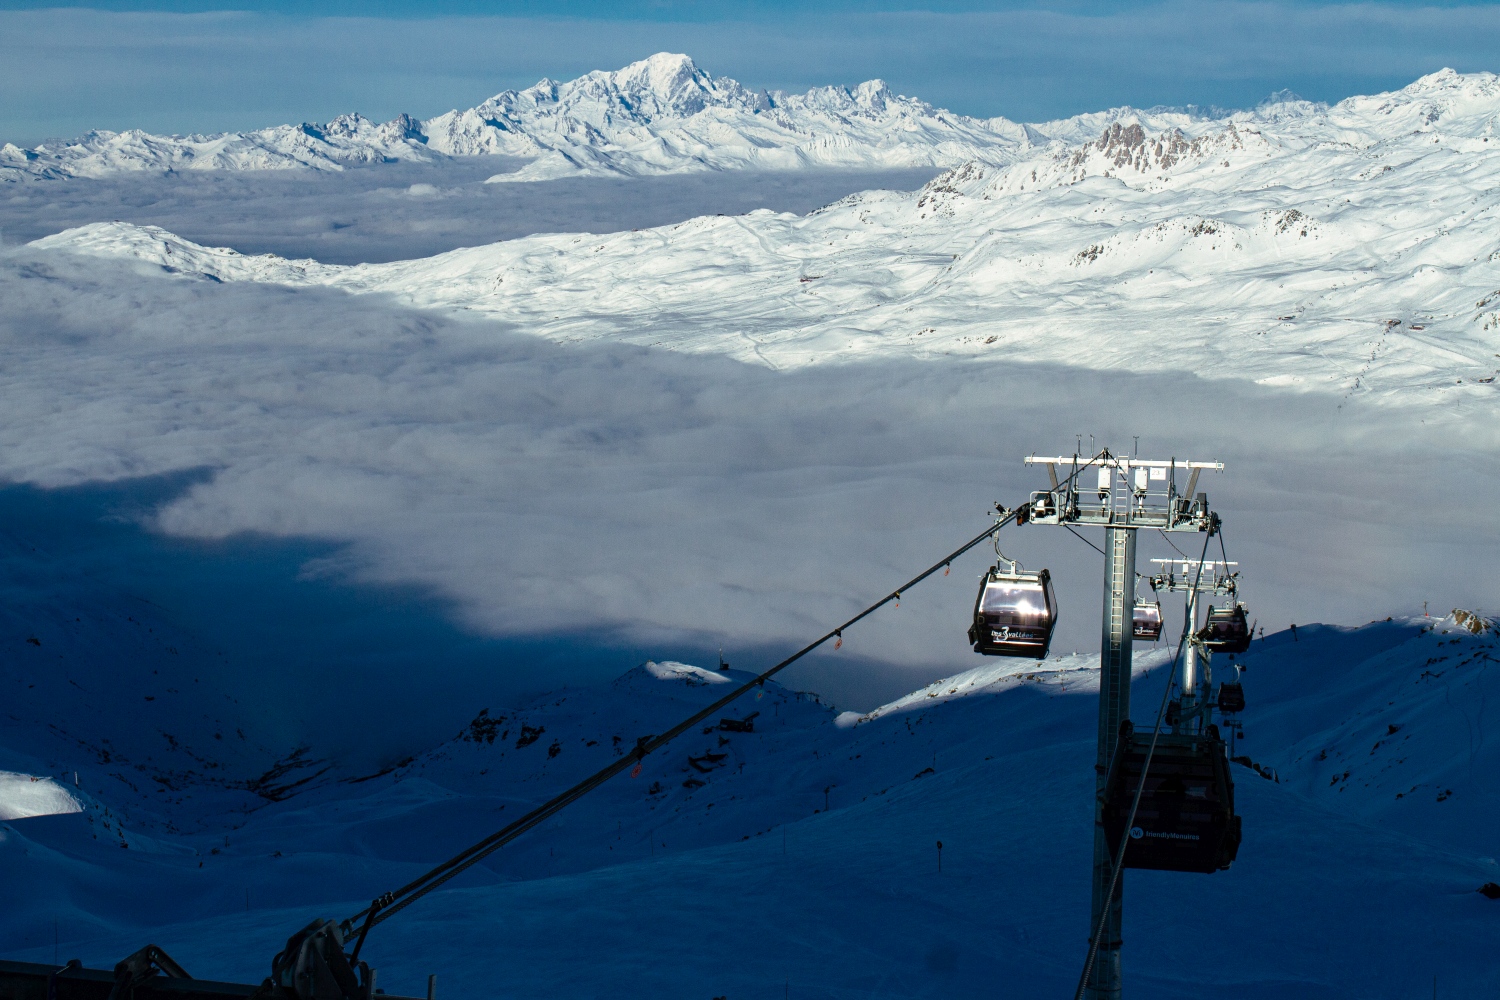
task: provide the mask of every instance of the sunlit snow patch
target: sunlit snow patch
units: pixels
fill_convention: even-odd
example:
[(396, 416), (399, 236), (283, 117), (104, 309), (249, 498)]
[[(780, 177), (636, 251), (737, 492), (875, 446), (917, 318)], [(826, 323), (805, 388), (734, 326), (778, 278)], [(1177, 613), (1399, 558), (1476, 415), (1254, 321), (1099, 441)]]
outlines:
[(660, 680), (682, 680), (690, 684), (716, 684), (727, 683), (730, 679), (727, 675), (674, 661), (666, 661), (660, 662), (648, 661), (643, 665), (646, 672)]
[[(866, 713), (842, 712), (834, 722), (840, 728), (847, 728), (888, 715), (927, 707), (934, 703), (981, 694), (992, 694), (1027, 683), (1054, 686), (1061, 692), (1080, 692), (1097, 689), (1098, 654), (1074, 654), (1054, 657), (1044, 661), (1005, 658), (938, 681)], [(1139, 674), (1168, 662), (1170, 656), (1163, 650), (1153, 650), (1135, 656), (1132, 673)]]
[(51, 778), (34, 776), (22, 773), (0, 771), (0, 821), (18, 820), (33, 817), (82, 812), (83, 806), (76, 797)]

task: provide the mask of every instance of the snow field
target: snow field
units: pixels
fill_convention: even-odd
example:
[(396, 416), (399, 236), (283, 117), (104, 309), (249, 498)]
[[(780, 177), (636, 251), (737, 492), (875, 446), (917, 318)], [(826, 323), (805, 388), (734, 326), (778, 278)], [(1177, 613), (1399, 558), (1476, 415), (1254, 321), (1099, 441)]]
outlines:
[[(620, 778), (488, 861), (478, 875), (426, 899), (370, 939), (387, 990), (419, 991), (429, 971), (455, 996), (484, 995), (500, 980), (510, 989), (575, 996), (774, 995), (779, 988), (817, 997), (971, 995), (1002, 982), (1022, 996), (1067, 989), (1084, 950), (1094, 700), (1087, 656), (1036, 664), (978, 667), (840, 726), (829, 709), (773, 683), (726, 712), (738, 719), (757, 709), (755, 733), (695, 733), (647, 761), (641, 778)], [(1255, 763), (1278, 762), (1278, 781), (1234, 767), (1247, 841), (1233, 869), (1213, 876), (1127, 873), (1126, 972), (1133, 987), (1169, 997), (1201, 996), (1202, 982), (1246, 996), (1410, 996), (1437, 972), (1445, 989), (1481, 990), (1496, 985), (1485, 947), (1496, 905), (1473, 890), (1496, 875), (1496, 861), (1459, 844), (1470, 821), (1494, 814), (1484, 777), (1493, 749), (1442, 798), (1411, 799), (1423, 822), (1404, 830), (1338, 791), (1315, 787), (1330, 762), (1308, 760), (1301, 747), (1341, 737), (1348, 717), (1387, 713), (1382, 683), (1400, 684), (1440, 640), (1465, 661), (1470, 682), (1490, 686), (1494, 633), (1459, 631), (1453, 621), (1376, 623), (1358, 631), (1312, 627), (1268, 637), (1246, 656), (1247, 732)], [(610, 685), (556, 692), (518, 710), (486, 710), (457, 738), (370, 782), (320, 784), (249, 814), (221, 848), (218, 834), (170, 835), (171, 853), (105, 850), (64, 831), (72, 816), (9, 823), (3, 845), (13, 877), (70, 883), (91, 929), (65, 943), (97, 965), (147, 933), (197, 974), (254, 979), (286, 934), (317, 913), (339, 917), (384, 885), (407, 877), (619, 753), (611, 736), (652, 730), (717, 694), (698, 673), (641, 666)], [(1440, 761), (1451, 724), (1429, 702), (1403, 706), (1409, 756)], [(1144, 658), (1135, 687), (1135, 717), (1150, 716), (1162, 676), (1159, 655)], [(33, 906), (7, 920), (7, 939), (19, 945), (54, 895), (37, 891)], [(145, 877), (172, 890), (156, 897), (100, 892)], [(1346, 673), (1309, 674), (1309, 662), (1346, 664)], [(250, 886), (253, 907), (246, 915), (236, 883)], [(943, 874), (937, 874), (936, 840), (944, 841)]]

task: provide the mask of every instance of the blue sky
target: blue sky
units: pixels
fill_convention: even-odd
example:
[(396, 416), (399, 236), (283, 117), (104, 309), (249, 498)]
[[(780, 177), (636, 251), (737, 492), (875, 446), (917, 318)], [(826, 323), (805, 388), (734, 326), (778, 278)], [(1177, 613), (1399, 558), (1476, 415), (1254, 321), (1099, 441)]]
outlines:
[(227, 4), (188, 0), (164, 3), (102, 2), (91, 8), (58, 8), (0, 0), (0, 138), (26, 143), (94, 128), (208, 131), (325, 119), (349, 110), (384, 119), (404, 110), (422, 117), (473, 104), (502, 89), (618, 66), (660, 50), (687, 52), (712, 74), (732, 76), (751, 86), (790, 90), (883, 77), (897, 90), (964, 113), (1041, 120), (1123, 104), (1213, 104), (1244, 107), (1283, 87), (1323, 101), (1392, 88), (1446, 65), (1463, 71), (1500, 70), (1500, 5), (1484, 4), (1232, 2), (1070, 3), (883, 2), (754, 0), (731, 5), (674, 0), (422, 4), (408, 0), (308, 4), (263, 0)]

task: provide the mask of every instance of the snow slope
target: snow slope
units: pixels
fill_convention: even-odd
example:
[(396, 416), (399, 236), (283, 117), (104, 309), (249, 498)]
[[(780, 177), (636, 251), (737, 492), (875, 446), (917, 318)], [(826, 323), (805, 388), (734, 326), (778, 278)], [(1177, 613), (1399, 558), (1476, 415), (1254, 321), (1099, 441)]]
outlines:
[(110, 222), (81, 227), (30, 244), (40, 249), (145, 261), (176, 274), (297, 286), (327, 286), (467, 316), (499, 319), (560, 343), (606, 340), (722, 355), (779, 368), (890, 355), (977, 357), (1145, 372), (1171, 370), (1330, 393), (1440, 403), (1461, 399), (1492, 407), (1500, 344), (1500, 78), (1443, 71), (1392, 94), (1350, 99), (1330, 109), (1280, 104), (1188, 134), (1115, 121), (1093, 142), (1050, 145), (1003, 167), (975, 160), (942, 174), (918, 192), (858, 194), (805, 217), (757, 212), (623, 234), (538, 236), (389, 264), (333, 266), (198, 246), (159, 229)]
[[(987, 996), (997, 978), (1018, 995), (1052, 995), (1072, 987), (1084, 947), (1096, 674), (1089, 656), (983, 665), (853, 719), (773, 682), (724, 713), (754, 720), (753, 734), (707, 728), (647, 760), (639, 778), (619, 778), (379, 930), (366, 946), (388, 990), (418, 994), (433, 971), (445, 996), (490, 996), (497, 981), (513, 992), (577, 996)], [(1483, 737), (1485, 706), (1496, 684), (1497, 639), (1489, 621), (1447, 618), (1374, 623), (1358, 630), (1311, 626), (1266, 637), (1246, 657), (1246, 766), (1233, 768), (1247, 838), (1233, 869), (1211, 876), (1127, 873), (1126, 973), (1133, 988), (1164, 997), (1201, 997), (1205, 982), (1240, 997), (1408, 997), (1439, 976), (1445, 996), (1500, 986), (1487, 946), (1500, 905), (1474, 891), (1500, 875), (1491, 844), (1497, 744)], [(329, 773), (246, 813), (222, 814), (186, 798), (178, 818), (202, 821), (192, 833), (166, 828), (151, 805), (175, 794), (126, 780), (134, 766), (54, 749), (31, 759), (35, 775), (77, 766), (90, 808), (81, 815), (14, 820), (0, 826), (0, 890), (25, 904), (0, 912), (0, 953), (51, 960), (51, 917), (58, 917), (65, 953), (104, 966), (151, 938), (198, 975), (254, 981), (287, 935), (315, 915), (342, 916), (621, 753), (722, 690), (722, 675), (679, 664), (645, 664), (602, 686), (561, 690), (514, 709), (473, 706), (456, 737), (379, 775)], [(1149, 718), (1158, 702), (1165, 653), (1146, 651), (1138, 658), (1134, 717)], [(100, 732), (121, 727), (102, 715)]]
[(801, 95), (749, 90), (732, 79), (711, 77), (685, 55), (659, 53), (615, 71), (596, 71), (564, 84), (546, 78), (526, 90), (502, 92), (472, 108), (419, 121), (407, 115), (379, 124), (352, 113), (323, 125), (305, 124), (206, 136), (157, 136), (138, 131), (95, 131), (70, 142), (48, 142), (27, 151), (9, 143), (0, 148), (0, 179), (94, 177), (129, 171), (232, 170), (335, 170), (372, 163), (500, 154), (532, 159), (521, 171), (496, 173), (496, 182), (547, 180), (572, 176), (633, 176), (730, 169), (786, 170), (813, 167), (881, 168), (953, 165), (972, 158), (1000, 164), (1055, 139), (1074, 141), (1091, 137), (1119, 117), (1145, 117), (1153, 126), (1193, 129), (1206, 116), (1173, 110), (1139, 112), (1124, 108), (1034, 126), (958, 115), (891, 91), (883, 81), (871, 80), (854, 87), (820, 87)]

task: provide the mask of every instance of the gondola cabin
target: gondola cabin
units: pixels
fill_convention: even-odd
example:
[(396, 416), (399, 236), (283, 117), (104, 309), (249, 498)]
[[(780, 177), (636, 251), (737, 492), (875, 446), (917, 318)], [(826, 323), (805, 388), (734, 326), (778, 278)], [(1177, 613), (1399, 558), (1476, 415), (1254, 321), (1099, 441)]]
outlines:
[(1236, 604), (1229, 608), (1216, 609), (1210, 606), (1205, 625), (1198, 634), (1205, 648), (1212, 653), (1239, 654), (1248, 650), (1251, 637), (1244, 604)]
[(1217, 706), (1220, 712), (1227, 714), (1239, 713), (1247, 707), (1242, 683), (1221, 683), (1218, 693)]
[(1137, 639), (1155, 642), (1160, 638), (1163, 625), (1161, 610), (1159, 602), (1136, 603), (1132, 615), (1132, 637)]
[(994, 566), (982, 579), (969, 632), (969, 640), (975, 651), (985, 655), (1025, 657), (1039, 659), (1046, 657), (1057, 618), (1057, 606), (1049, 571), (1044, 569), (1038, 573), (1021, 572), (1013, 563), (1010, 573)]
[[(1123, 855), (1125, 867), (1205, 873), (1227, 869), (1236, 857), (1241, 837), (1241, 820), (1234, 812), (1234, 791), (1224, 744), (1213, 725), (1202, 734), (1159, 734)], [(1123, 732), (1106, 787), (1102, 822), (1112, 856), (1118, 850), (1141, 778), (1152, 735)]]

